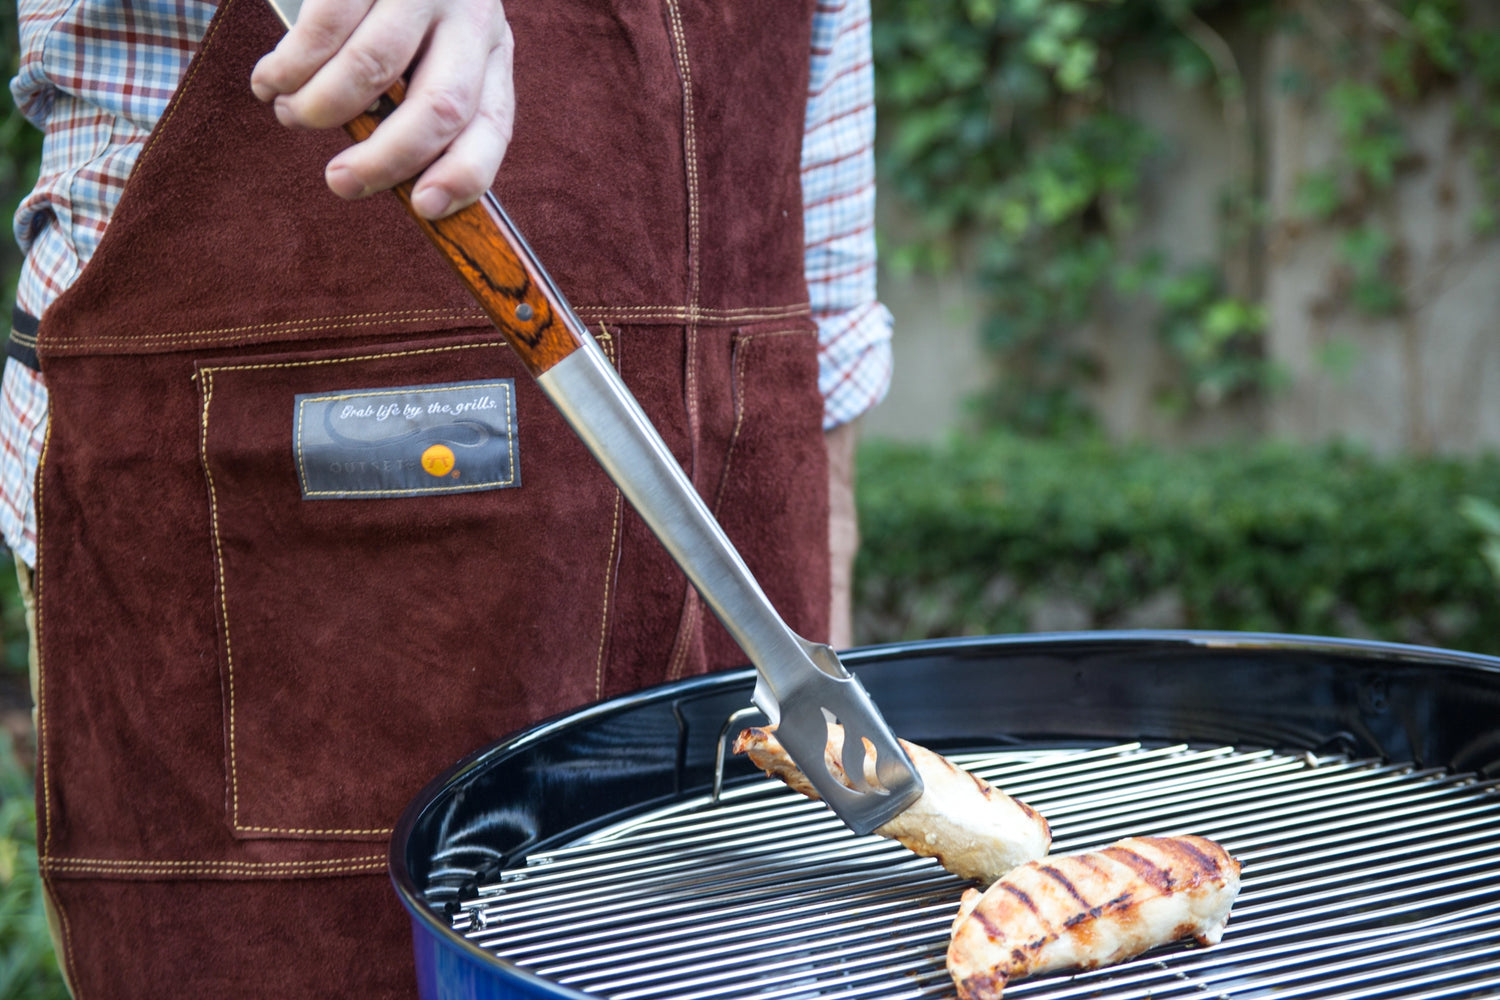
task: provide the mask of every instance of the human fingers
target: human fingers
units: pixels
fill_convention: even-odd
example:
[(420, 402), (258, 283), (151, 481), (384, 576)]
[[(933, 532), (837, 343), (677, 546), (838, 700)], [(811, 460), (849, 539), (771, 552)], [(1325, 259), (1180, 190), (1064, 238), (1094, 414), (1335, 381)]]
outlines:
[(296, 22), (282, 37), (274, 49), (259, 60), (251, 75), (252, 91), (259, 100), (270, 102), (279, 96), (297, 92), (347, 43), (357, 27), (369, 13), (376, 0), (306, 0), (297, 14)]
[(429, 218), (438, 218), (456, 211), (478, 199), (493, 183), (512, 136), (515, 111), (515, 95), (513, 79), (513, 40), (507, 28), (501, 42), (491, 52), (487, 61), (479, 110), (436, 160), (426, 168), (414, 187), (413, 203), (419, 213)]
[[(338, 47), (297, 90), (274, 97), (277, 118), (289, 127), (322, 128), (341, 126), (365, 111), (404, 74), (413, 63), (432, 27), (435, 3), (416, 0), (375, 0)], [(341, 24), (328, 29), (328, 36), (320, 34), (309, 49), (322, 52), (326, 38), (343, 28)]]
[(329, 165), (328, 184), (343, 197), (357, 197), (417, 177), (412, 204), (421, 215), (436, 219), (475, 201), (492, 182), (510, 138), (514, 115), (512, 70), (513, 42), (500, 5), (492, 0), (454, 0), (441, 12), (413, 71), (404, 102), (366, 140), (340, 154)]

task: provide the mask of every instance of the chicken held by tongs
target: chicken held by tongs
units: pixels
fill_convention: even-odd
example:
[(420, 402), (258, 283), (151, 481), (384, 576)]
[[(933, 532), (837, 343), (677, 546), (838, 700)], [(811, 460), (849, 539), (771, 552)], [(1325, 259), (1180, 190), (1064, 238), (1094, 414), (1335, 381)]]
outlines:
[(1216, 944), (1222, 937), (1239, 885), (1239, 864), (1219, 844), (1199, 836), (1126, 838), (1100, 851), (1051, 857), (1021, 865), (981, 893), (967, 890), (954, 923), (946, 964), (962, 1000), (999, 1000), (1008, 981), (1062, 969), (1093, 969), (1123, 961), (1156, 946), (1191, 936), (1204, 945)]
[[(895, 840), (920, 856), (935, 858), (944, 868), (962, 877), (988, 885), (1018, 865), (1045, 856), (1052, 838), (1047, 821), (1036, 811), (936, 753), (902, 739), (902, 744), (924, 783), (924, 792), (909, 808), (872, 832)], [(747, 754), (755, 765), (811, 799), (820, 797), (775, 737), (773, 727), (751, 727), (741, 732), (733, 747), (734, 752)], [(832, 723), (825, 753), (831, 772), (842, 779), (842, 728)], [(866, 778), (874, 782), (874, 761), (865, 757)]]

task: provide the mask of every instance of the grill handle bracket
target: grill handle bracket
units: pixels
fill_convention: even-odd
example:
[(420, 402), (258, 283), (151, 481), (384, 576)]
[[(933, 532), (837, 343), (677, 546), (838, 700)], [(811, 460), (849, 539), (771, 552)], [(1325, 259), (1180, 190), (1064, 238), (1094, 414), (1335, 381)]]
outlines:
[(757, 717), (763, 717), (764, 713), (758, 707), (750, 706), (737, 710), (729, 715), (721, 728), (717, 741), (712, 788), (710, 798), (710, 805), (717, 806), (721, 798), (731, 735), (751, 719)]

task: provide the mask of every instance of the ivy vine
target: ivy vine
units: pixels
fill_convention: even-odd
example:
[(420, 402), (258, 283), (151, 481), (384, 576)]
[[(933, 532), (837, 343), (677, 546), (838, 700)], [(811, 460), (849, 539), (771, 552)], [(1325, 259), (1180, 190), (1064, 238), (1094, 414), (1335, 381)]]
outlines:
[[(1184, 411), (1271, 390), (1281, 377), (1264, 350), (1267, 316), (1245, 257), (1265, 234), (1267, 208), (1254, 154), (1245, 83), (1231, 48), (1214, 24), (1310, 36), (1316, 56), (1275, 82), (1283, 95), (1313, 104), (1337, 124), (1339, 155), (1298, 179), (1293, 224), (1334, 228), (1340, 249), (1323, 308), (1379, 316), (1399, 315), (1412, 306), (1401, 246), (1380, 223), (1379, 210), (1416, 155), (1401, 116), (1438, 92), (1447, 94), (1483, 185), (1486, 205), (1471, 222), (1477, 235), (1500, 230), (1500, 37), (1483, 3), (1472, 0), (1337, 0), (1333, 3), (1262, 0), (873, 0), (881, 184), (915, 217), (918, 235), (882, 249), (892, 267), (943, 269), (962, 261), (983, 303), (982, 340), (998, 360), (999, 382), (984, 398), (984, 416), (1017, 430), (1054, 432), (1092, 424), (1085, 386), (1096, 371), (1092, 356), (1071, 335), (1112, 299), (1151, 304), (1174, 376), (1161, 402)], [(1221, 195), (1217, 211), (1219, 253), (1212, 259), (1173, 264), (1159, 248), (1134, 248), (1147, 177), (1166, 151), (1163, 138), (1123, 109), (1111, 88), (1113, 70), (1143, 59), (1168, 69), (1177, 86), (1210, 94), (1222, 110), (1237, 178)], [(1328, 364), (1349, 363), (1331, 351)]]

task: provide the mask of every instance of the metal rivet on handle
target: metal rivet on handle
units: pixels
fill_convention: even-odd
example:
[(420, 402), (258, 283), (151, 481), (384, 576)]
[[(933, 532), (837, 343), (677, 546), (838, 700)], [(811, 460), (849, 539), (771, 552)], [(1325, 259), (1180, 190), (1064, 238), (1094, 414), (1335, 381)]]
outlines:
[(516, 307), (515, 314), (518, 319), (524, 322), (532, 319), (533, 315), (532, 307), (528, 304), (523, 302)]

